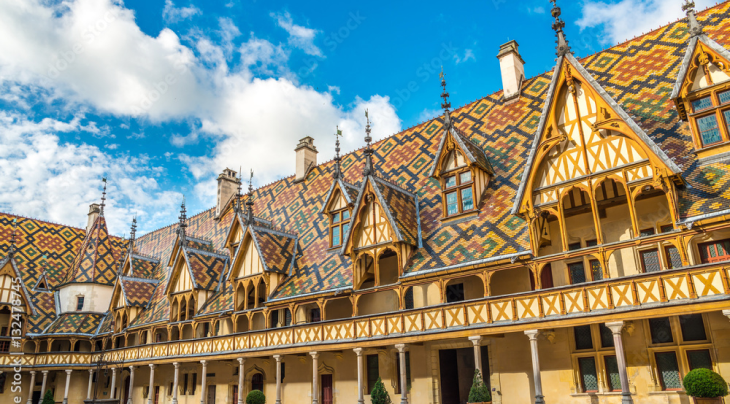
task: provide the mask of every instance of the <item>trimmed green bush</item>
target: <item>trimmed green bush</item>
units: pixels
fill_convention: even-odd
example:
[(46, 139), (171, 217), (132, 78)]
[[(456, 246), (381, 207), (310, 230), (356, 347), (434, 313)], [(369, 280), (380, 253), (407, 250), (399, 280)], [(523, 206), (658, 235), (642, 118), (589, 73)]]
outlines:
[(246, 404), (265, 404), (266, 401), (265, 396), (262, 391), (256, 390), (252, 390), (254, 391), (249, 392), (245, 400)]
[(392, 404), (391, 400), (388, 393), (385, 388), (385, 387), (380, 378), (378, 378), (371, 392), (371, 404)]
[(41, 403), (44, 404), (55, 404), (55, 402), (53, 394), (51, 390), (47, 390), (47, 391), (45, 394)]
[(686, 393), (690, 396), (698, 398), (713, 398), (728, 396), (728, 387), (726, 381), (718, 374), (708, 369), (699, 368), (691, 371), (683, 378), (683, 383)]
[(477, 368), (473, 379), (473, 383), (469, 393), (468, 399), (468, 403), (474, 403), (491, 402), (491, 395), (488, 386), (484, 382), (481, 375), (479, 370)]

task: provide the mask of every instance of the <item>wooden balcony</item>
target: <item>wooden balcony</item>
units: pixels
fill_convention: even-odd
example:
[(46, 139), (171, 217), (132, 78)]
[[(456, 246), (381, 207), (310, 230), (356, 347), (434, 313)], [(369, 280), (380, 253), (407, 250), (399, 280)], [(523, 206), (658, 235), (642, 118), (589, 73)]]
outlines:
[[(688, 312), (687, 304), (693, 312), (730, 309), (730, 268), (709, 264), (700, 266), (636, 275), (622, 278), (536, 291), (355, 318), (198, 339), (151, 344), (110, 350), (105, 353), (105, 360), (130, 365), (141, 365), (151, 363), (168, 363), (174, 360), (226, 359), (272, 355), (302, 353), (317, 350), (333, 350), (416, 342), (479, 335), (499, 334), (538, 328), (555, 328), (616, 320), (627, 320), (684, 314)], [(0, 354), (0, 366), (10, 366), (16, 358), (20, 357), (25, 367), (91, 366), (99, 357), (98, 353), (69, 352), (16, 355)]]

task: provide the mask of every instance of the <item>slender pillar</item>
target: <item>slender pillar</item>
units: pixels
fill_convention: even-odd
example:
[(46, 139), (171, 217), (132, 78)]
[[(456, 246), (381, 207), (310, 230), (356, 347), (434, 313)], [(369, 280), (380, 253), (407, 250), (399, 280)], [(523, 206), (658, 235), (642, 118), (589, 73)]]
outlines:
[(133, 404), (132, 399), (133, 390), (134, 386), (134, 370), (135, 370), (134, 366), (130, 366), (130, 372), (129, 385), (128, 396), (126, 402), (126, 404)]
[(89, 369), (89, 380), (87, 390), (87, 400), (91, 399), (91, 396), (93, 384), (93, 379), (94, 371), (93, 369)]
[(245, 358), (238, 358), (239, 366), (238, 392), (237, 404), (243, 404), (244, 400), (243, 398), (244, 388), (244, 372)]
[(172, 396), (172, 404), (178, 404), (178, 390), (179, 372), (179, 368), (180, 364), (178, 362), (174, 362), (173, 365), (175, 370), (174, 371), (174, 380)]
[(281, 404), (281, 355), (274, 355), (273, 357), (276, 361), (276, 397), (275, 404)]
[(358, 395), (358, 399), (357, 404), (364, 404), (364, 397), (363, 392), (364, 388), (363, 383), (363, 365), (362, 348), (355, 348), (354, 351), (357, 356), (357, 367)]
[(117, 370), (116, 368), (112, 368), (112, 374), (111, 387), (110, 398), (114, 399), (115, 397), (116, 399), (116, 374)]
[(535, 397), (534, 404), (546, 404), (542, 392), (542, 388), (540, 368), (537, 337), (539, 333), (539, 330), (529, 330), (524, 332), (529, 338), (532, 358), (533, 373), (535, 393)]
[(622, 390), (622, 404), (634, 404), (631, 395), (626, 365), (625, 355), (623, 345), (621, 333), (624, 326), (624, 321), (618, 321), (616, 322), (611, 322), (604, 324), (612, 331), (613, 336), (617, 361)]
[(318, 392), (319, 394), (318, 385), (318, 362), (319, 352), (311, 352), (310, 354), (313, 359), (313, 370), (312, 393), (312, 404), (318, 404)]
[(206, 379), (207, 367), (207, 361), (205, 360), (201, 360), (202, 367), (201, 388), (201, 404), (206, 404), (206, 398), (207, 394), (206, 387), (207, 377)]
[(41, 394), (39, 400), (37, 404), (41, 404), (44, 396), (47, 384), (47, 381), (48, 371), (43, 371), (41, 372), (43, 376), (42, 383)]
[(30, 386), (29, 390), (27, 404), (32, 404), (32, 397), (34, 389), (35, 383), (35, 381), (36, 371), (32, 371), (30, 372), (31, 376)]
[(148, 404), (153, 404), (154, 398), (154, 376), (156, 364), (149, 364), (150, 370), (149, 388), (148, 395)]
[(63, 404), (68, 404), (68, 399), (70, 380), (72, 369), (71, 371), (70, 369), (65, 371), (66, 375), (66, 380), (64, 394)]
[(407, 380), (406, 363), (406, 344), (397, 344), (395, 346), (399, 353), (400, 373), (399, 377), (400, 383), (401, 395), (401, 399), (400, 404), (408, 404)]
[(483, 380), (485, 379), (485, 375), (483, 373), (481, 355), (481, 342), (483, 338), (482, 336), (473, 336), (468, 338), (473, 344), (475, 368), (479, 371), (481, 375)]

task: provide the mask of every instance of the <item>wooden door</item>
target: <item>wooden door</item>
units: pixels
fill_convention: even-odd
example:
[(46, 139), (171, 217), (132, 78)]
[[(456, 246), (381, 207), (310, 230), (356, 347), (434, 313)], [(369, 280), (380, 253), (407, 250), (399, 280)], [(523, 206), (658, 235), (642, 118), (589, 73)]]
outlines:
[(236, 404), (238, 401), (238, 385), (233, 385), (232, 392), (232, 399), (231, 404)]
[(456, 350), (453, 349), (449, 350), (439, 350), (439, 355), (441, 391), (441, 402), (444, 404), (460, 404), (459, 379), (459, 371), (457, 361), (457, 354)]
[(207, 399), (206, 403), (209, 404), (215, 404), (216, 396), (216, 385), (211, 385), (206, 389), (208, 389), (207, 394)]
[(320, 399), (321, 404), (333, 404), (333, 380), (331, 374), (322, 374), (321, 377), (321, 390)]
[(159, 400), (160, 386), (155, 386), (154, 389), (154, 404), (159, 404)]

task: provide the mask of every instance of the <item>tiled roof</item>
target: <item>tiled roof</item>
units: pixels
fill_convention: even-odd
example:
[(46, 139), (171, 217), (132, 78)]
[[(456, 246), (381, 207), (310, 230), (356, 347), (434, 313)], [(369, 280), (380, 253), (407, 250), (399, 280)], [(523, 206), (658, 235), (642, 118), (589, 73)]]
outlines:
[(91, 313), (74, 313), (64, 313), (57, 317), (50, 326), (44, 333), (48, 335), (53, 334), (86, 334), (88, 335), (95, 334), (101, 321), (105, 316), (105, 314)]
[(197, 313), (196, 317), (201, 317), (226, 311), (233, 309), (233, 290), (232, 283), (226, 282), (225, 286), (222, 287), (221, 290), (209, 298), (201, 309)]
[(158, 280), (153, 280), (129, 277), (120, 277), (120, 282), (127, 306), (131, 306), (146, 307), (149, 302), (158, 283)]
[(381, 198), (388, 215), (392, 218), (399, 236), (399, 239), (414, 246), (419, 246), (420, 232), (418, 201), (415, 195), (393, 184), (391, 184), (377, 177), (373, 177), (374, 187)]
[(135, 254), (131, 254), (131, 260), (132, 270), (131, 275), (135, 277), (142, 278), (150, 279), (153, 275), (156, 268), (159, 264), (159, 260), (147, 257), (145, 257)]
[(28, 323), (28, 333), (35, 334), (39, 334), (44, 330), (52, 323), (56, 316), (56, 311), (54, 293), (49, 291), (29, 291), (33, 305), (36, 310), (36, 314), (30, 317)]
[(184, 250), (185, 256), (195, 284), (195, 288), (207, 290), (213, 290), (217, 289), (219, 283), (226, 269), (227, 263), (227, 257), (205, 251), (193, 249), (185, 246)]
[(89, 234), (85, 239), (69, 271), (64, 279), (64, 283), (98, 283), (112, 285), (116, 278), (116, 273), (118, 262), (108, 234), (105, 218), (100, 215), (93, 224)]
[(290, 272), (297, 246), (297, 240), (296, 236), (287, 234), (263, 227), (257, 226), (252, 226), (251, 231), (262, 261), (266, 270), (281, 273), (288, 273)]

